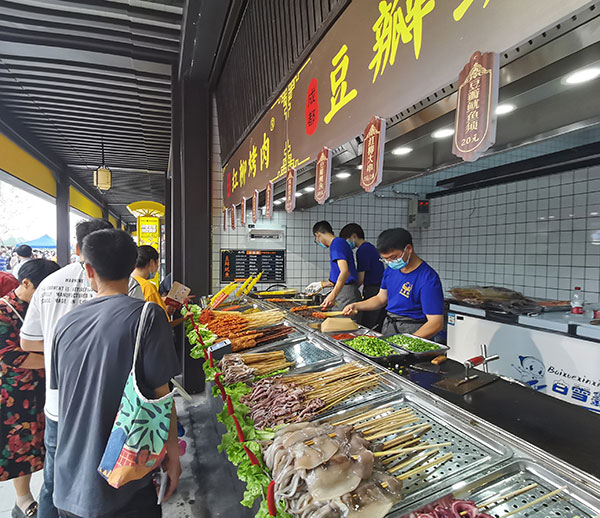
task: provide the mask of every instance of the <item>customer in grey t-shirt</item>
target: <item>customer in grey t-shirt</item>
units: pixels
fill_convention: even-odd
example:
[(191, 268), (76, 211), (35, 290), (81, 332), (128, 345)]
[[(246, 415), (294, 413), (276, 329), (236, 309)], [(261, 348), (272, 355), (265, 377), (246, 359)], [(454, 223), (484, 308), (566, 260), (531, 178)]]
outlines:
[[(59, 390), (59, 419), (55, 471), (54, 503), (61, 517), (95, 518), (108, 516), (147, 517), (161, 516), (155, 494), (149, 490), (150, 477), (129, 483), (117, 489), (112, 488), (97, 471), (119, 407), (124, 387), (132, 365), (136, 334), (144, 302), (127, 296), (128, 276), (135, 262), (137, 250), (130, 236), (121, 230), (100, 230), (86, 237), (82, 248), (90, 283), (98, 297), (76, 308), (62, 318), (57, 325), (52, 354), (50, 386)], [(139, 387), (146, 397), (154, 398), (167, 394), (169, 380), (179, 373), (178, 361), (172, 345), (171, 330), (164, 312), (158, 305), (152, 304), (145, 323), (136, 370)], [(169, 497), (177, 486), (180, 470), (175, 417), (174, 412), (163, 467), (169, 475)]]

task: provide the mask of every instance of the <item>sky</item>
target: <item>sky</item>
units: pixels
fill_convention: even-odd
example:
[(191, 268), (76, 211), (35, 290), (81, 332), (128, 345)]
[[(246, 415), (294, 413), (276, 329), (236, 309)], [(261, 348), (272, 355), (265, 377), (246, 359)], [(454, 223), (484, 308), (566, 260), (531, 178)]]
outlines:
[[(0, 205), (2, 212), (0, 219), (0, 242), (12, 237), (25, 240), (35, 239), (47, 234), (56, 240), (56, 208), (53, 202), (7, 183), (0, 180)], [(75, 225), (84, 218), (71, 211), (70, 216), (70, 230), (71, 242), (75, 243)]]

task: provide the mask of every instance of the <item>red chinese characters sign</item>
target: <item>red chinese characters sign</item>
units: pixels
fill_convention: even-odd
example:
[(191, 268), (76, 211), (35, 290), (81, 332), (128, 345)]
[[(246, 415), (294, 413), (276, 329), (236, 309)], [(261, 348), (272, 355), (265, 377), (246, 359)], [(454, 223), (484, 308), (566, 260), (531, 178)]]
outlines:
[(467, 161), (475, 161), (488, 149), (494, 144), (496, 135), (496, 110), (498, 101), (499, 85), (499, 58), (497, 53), (485, 53), (475, 52), (471, 58), (470, 62), (464, 67), (459, 76), (459, 81), (453, 150), (453, 154)]
[(273, 194), (274, 186), (272, 181), (268, 181), (265, 192), (265, 214), (266, 218), (270, 220), (272, 216), (273, 212)]
[(237, 220), (236, 213), (236, 206), (234, 205), (233, 204), (230, 210), (231, 216), (231, 228), (234, 229), (236, 228), (236, 218)]
[[(456, 81), (457, 73), (476, 49), (485, 47), (497, 52), (511, 48), (589, 7), (590, 0), (540, 0), (528, 2), (519, 0), (351, 0), (306, 60), (302, 62), (294, 74), (246, 137), (226, 160), (223, 170), (223, 206), (240, 205), (242, 197), (250, 198), (255, 190), (263, 190), (268, 182), (283, 179), (289, 170), (314, 162), (323, 146), (334, 150), (359, 135), (374, 113), (386, 120)], [(464, 135), (466, 146), (470, 135)]]
[(314, 198), (319, 204), (323, 204), (330, 196), (331, 173), (331, 150), (324, 146), (317, 157), (316, 166), (315, 185)]
[(295, 209), (296, 201), (296, 173), (295, 169), (289, 169), (286, 178), (286, 185), (285, 189), (286, 195), (285, 208), (286, 212), (291, 213)]
[(386, 120), (379, 117), (373, 117), (367, 126), (364, 132), (363, 155), (360, 186), (367, 192), (371, 192), (381, 183), (383, 175), (383, 165), (385, 138)]
[(258, 200), (259, 194), (258, 190), (255, 190), (252, 199), (252, 219), (253, 223), (257, 223), (258, 204)]

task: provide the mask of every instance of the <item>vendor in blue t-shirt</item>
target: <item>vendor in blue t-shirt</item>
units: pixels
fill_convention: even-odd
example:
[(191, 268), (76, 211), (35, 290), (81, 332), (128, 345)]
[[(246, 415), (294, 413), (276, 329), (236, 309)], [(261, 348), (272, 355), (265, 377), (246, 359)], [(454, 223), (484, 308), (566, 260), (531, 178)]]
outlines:
[[(362, 291), (362, 300), (367, 300), (379, 293), (384, 271), (384, 266), (380, 259), (379, 253), (376, 247), (365, 239), (365, 234), (363, 229), (358, 223), (351, 223), (344, 226), (341, 230), (339, 236), (344, 239), (356, 253), (356, 267), (358, 274), (358, 287), (363, 286)], [(380, 330), (386, 314), (385, 310), (382, 308), (375, 311), (361, 311), (357, 319), (360, 324), (370, 329)]]
[(330, 273), (328, 281), (314, 282), (305, 288), (305, 292), (309, 294), (314, 293), (325, 287), (333, 287), (332, 291), (325, 299), (322, 305), (322, 309), (328, 309), (334, 306), (341, 309), (362, 299), (357, 284), (358, 276), (355, 265), (353, 252), (348, 243), (343, 238), (335, 237), (331, 225), (326, 221), (320, 221), (313, 226), (313, 232), (315, 243), (324, 248), (329, 248), (330, 264)]
[(431, 338), (443, 329), (444, 301), (442, 286), (438, 274), (414, 252), (411, 234), (404, 228), (387, 229), (378, 236), (377, 249), (387, 267), (384, 272), (381, 288), (378, 294), (365, 301), (349, 305), (344, 308), (344, 314), (352, 315), (359, 311), (372, 311), (386, 307), (387, 313), (382, 332), (386, 335), (401, 333), (408, 333), (424, 338)]

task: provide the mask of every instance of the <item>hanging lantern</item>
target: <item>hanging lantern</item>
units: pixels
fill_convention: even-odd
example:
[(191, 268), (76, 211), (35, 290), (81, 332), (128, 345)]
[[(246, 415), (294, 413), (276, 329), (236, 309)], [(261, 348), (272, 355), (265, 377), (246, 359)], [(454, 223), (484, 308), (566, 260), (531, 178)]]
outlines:
[(94, 171), (94, 176), (93, 181), (96, 188), (101, 191), (107, 191), (111, 188), (112, 184), (112, 173), (109, 168), (105, 165), (104, 152), (104, 145), (102, 139), (102, 165), (98, 169)]

